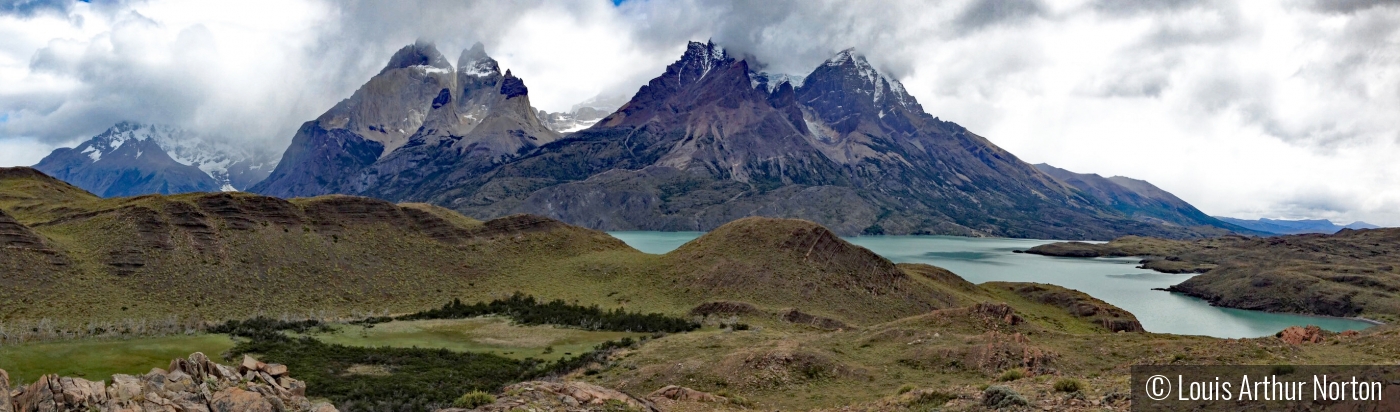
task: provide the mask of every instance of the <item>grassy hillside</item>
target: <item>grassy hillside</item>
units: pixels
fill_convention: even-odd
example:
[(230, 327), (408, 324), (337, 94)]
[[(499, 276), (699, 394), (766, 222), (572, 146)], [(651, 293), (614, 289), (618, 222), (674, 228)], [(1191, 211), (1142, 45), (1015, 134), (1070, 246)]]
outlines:
[(682, 315), (698, 304), (718, 300), (742, 300), (770, 310), (792, 309), (853, 324), (882, 322), (967, 301), (909, 272), (942, 270), (896, 265), (808, 221), (759, 218), (744, 219), (724, 226), (668, 254), (659, 256), (640, 253), (606, 234), (539, 217), (520, 215), (480, 222), (439, 207), (421, 204), (398, 205), (370, 198), (334, 196), (286, 200), (243, 193), (205, 193), (101, 199), (29, 169), (17, 168), (0, 171), (0, 236), (9, 252), (0, 257), (1, 278), (9, 287), (0, 290), (0, 321), (50, 319), (64, 323), (108, 322), (126, 319), (177, 317), (214, 320), (258, 315), (333, 316), (372, 312), (406, 313), (438, 306), (454, 298), (473, 301), (506, 296), (518, 291), (548, 299)]
[[(1026, 397), (1035, 410), (1124, 409), (1131, 364), (1391, 364), (1400, 354), (1400, 331), (1387, 325), (1348, 335), (1327, 334), (1322, 344), (1290, 345), (1275, 337), (1233, 340), (1144, 333), (1132, 314), (1076, 291), (1045, 284), (994, 282), (975, 285), (946, 270), (928, 265), (893, 263), (808, 221), (752, 218), (731, 222), (664, 255), (642, 254), (607, 234), (523, 214), (481, 222), (438, 207), (344, 196), (286, 200), (238, 193), (100, 199), (33, 171), (0, 168), (0, 283), (0, 327), (51, 328), (50, 336), (70, 335), (79, 327), (130, 328), (126, 319), (164, 319), (152, 328), (179, 333), (187, 324), (260, 314), (329, 317), (375, 312), (408, 313), (438, 307), (451, 300), (484, 301), (523, 291), (540, 299), (700, 318), (709, 328), (649, 340), (585, 365), (571, 376), (640, 395), (675, 384), (732, 397), (733, 403), (676, 410), (851, 408), (846, 410), (977, 410), (986, 385), (1005, 385)], [(611, 335), (550, 327), (521, 327), (480, 319), (390, 322), (371, 328), (342, 325), (322, 338), (359, 347), (372, 345), (419, 346), (494, 351), (510, 356), (565, 356)], [(1371, 261), (1385, 255), (1391, 232), (1368, 231), (1361, 237), (1341, 240), (1284, 238), (1274, 249), (1230, 248), (1241, 260), (1270, 249), (1292, 262), (1326, 258), (1333, 270), (1307, 273), (1345, 283), (1368, 276), (1385, 281)], [(1075, 244), (1054, 247), (1122, 255), (1152, 253), (1155, 261), (1237, 267), (1234, 259), (1207, 260), (1233, 243), (1273, 241), (1231, 238), (1182, 243), (1134, 237), (1105, 245)], [(78, 340), (63, 351), (148, 357), (114, 345), (138, 340)], [(53, 343), (9, 345), (0, 356), (52, 351)], [(219, 334), (167, 339), (171, 342), (197, 339), (212, 347), (224, 344)], [(1054, 388), (1066, 379), (1080, 384), (1077, 396)], [(452, 352), (402, 351), (420, 360)], [(156, 354), (178, 350), (155, 338)], [(325, 375), (319, 384), (340, 384), (338, 372)], [(357, 364), (338, 361), (346, 372)]]

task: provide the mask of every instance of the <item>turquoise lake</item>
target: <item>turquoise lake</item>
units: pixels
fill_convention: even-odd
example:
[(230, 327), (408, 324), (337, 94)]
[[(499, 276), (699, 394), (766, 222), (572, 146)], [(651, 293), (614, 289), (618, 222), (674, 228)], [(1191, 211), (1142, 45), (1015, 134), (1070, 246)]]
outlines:
[[(1012, 253), (1054, 241), (1042, 240), (937, 236), (875, 236), (845, 238), (850, 242), (862, 246), (898, 263), (926, 263), (945, 268), (974, 283), (993, 281), (1035, 282), (1054, 284), (1082, 291), (1133, 313), (1147, 330), (1152, 332), (1234, 338), (1268, 336), (1292, 325), (1317, 325), (1332, 331), (1367, 328), (1372, 324), (1356, 320), (1272, 313), (1215, 307), (1202, 300), (1168, 292), (1152, 290), (1177, 284), (1194, 275), (1166, 274), (1136, 268), (1138, 258), (1061, 258)], [(657, 254), (666, 253), (699, 236), (702, 232), (608, 232), (641, 252)]]

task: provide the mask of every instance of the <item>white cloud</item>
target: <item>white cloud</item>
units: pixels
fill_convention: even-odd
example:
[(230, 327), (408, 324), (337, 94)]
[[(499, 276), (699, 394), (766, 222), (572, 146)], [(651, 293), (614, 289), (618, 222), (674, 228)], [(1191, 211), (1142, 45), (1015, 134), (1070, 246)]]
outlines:
[(301, 122), (315, 118), (378, 71), (393, 51), (419, 38), (434, 40), (449, 59), (477, 40), (503, 64), (525, 80), (536, 106), (556, 112), (602, 92), (632, 92), (679, 55), (686, 41), (712, 38), (737, 54), (752, 56), (770, 71), (803, 74), (840, 49), (856, 46), (879, 67), (898, 76), (931, 114), (966, 126), (1030, 162), (1046, 162), (1075, 171), (1146, 178), (1212, 214), (1242, 217), (1323, 218), (1400, 225), (1400, 122), (1400, 14), (1399, 1), (1160, 0), (1156, 1), (1073, 0), (998, 2), (979, 0), (850, 2), (831, 0), (632, 0), (614, 8), (610, 1), (294, 0), (219, 3), (149, 0), (98, 5), (58, 1), (23, 10), (0, 11), (0, 164), (32, 164), (50, 147), (92, 135), (119, 119), (164, 122), (268, 146), (284, 146)]

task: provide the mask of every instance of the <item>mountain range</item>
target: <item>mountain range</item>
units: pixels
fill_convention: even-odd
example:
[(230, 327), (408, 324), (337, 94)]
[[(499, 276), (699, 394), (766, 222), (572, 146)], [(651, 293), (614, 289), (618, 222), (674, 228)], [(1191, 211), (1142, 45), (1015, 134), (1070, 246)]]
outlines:
[(1226, 217), (1216, 217), (1220, 220), (1255, 231), (1280, 235), (1313, 233), (1332, 234), (1344, 229), (1370, 229), (1381, 228), (1379, 226), (1359, 221), (1344, 225), (1339, 225), (1326, 219), (1306, 220), (1287, 220), (1263, 218), (1254, 220), (1249, 220)]
[[(419, 42), (397, 51), (382, 70), (349, 97), (300, 127), (280, 161), (261, 182), (231, 188), (284, 198), (350, 194), (440, 205), (482, 220), (525, 212), (600, 230), (709, 230), (742, 217), (759, 216), (808, 219), (842, 234), (934, 234), (1069, 239), (1107, 239), (1127, 234), (1182, 238), (1209, 236), (1248, 230), (1210, 217), (1150, 183), (1124, 178), (1104, 178), (1031, 165), (971, 131), (928, 114), (898, 80), (876, 69), (854, 49), (841, 51), (805, 75), (760, 72), (761, 63), (735, 57), (715, 43), (690, 42), (681, 57), (628, 100), (597, 98), (566, 113), (548, 113), (531, 107), (526, 81), (501, 68), (480, 43), (462, 52), (454, 67), (431, 43)], [(90, 146), (56, 151), (36, 168), (103, 196), (228, 189), (196, 175), (181, 161), (154, 163), (134, 183), (110, 184), (119, 167), (83, 165)]]
[(121, 122), (76, 147), (57, 149), (33, 167), (102, 197), (130, 196), (155, 193), (164, 194), (245, 190), (268, 176), (278, 161), (274, 153), (206, 138), (176, 127)]

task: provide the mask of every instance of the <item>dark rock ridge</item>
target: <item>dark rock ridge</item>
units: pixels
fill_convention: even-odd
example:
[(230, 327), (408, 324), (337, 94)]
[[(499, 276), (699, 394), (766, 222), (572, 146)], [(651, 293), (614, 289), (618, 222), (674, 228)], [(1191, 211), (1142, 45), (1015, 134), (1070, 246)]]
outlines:
[(1194, 227), (1203, 232), (1209, 232), (1211, 227), (1218, 228), (1220, 234), (1232, 232), (1247, 233), (1251, 230), (1209, 216), (1172, 194), (1146, 181), (1121, 176), (1103, 177), (1097, 174), (1080, 174), (1042, 163), (1034, 165), (1036, 169), (1077, 190), (1081, 195), (1092, 198), (1136, 220), (1157, 224)]
[(121, 122), (75, 148), (58, 148), (33, 167), (103, 197), (116, 197), (149, 194), (168, 194), (245, 189), (267, 177), (276, 161), (271, 154), (200, 136), (188, 131), (168, 126)]
[[(1137, 219), (1040, 172), (980, 136), (929, 115), (898, 81), (878, 71), (853, 50), (842, 51), (805, 77), (754, 72), (746, 60), (736, 59), (714, 43), (692, 43), (681, 58), (641, 89), (626, 104), (592, 126), (561, 139), (529, 108), (527, 89), (475, 46), (459, 59), (456, 82), (411, 70), (422, 67), (387, 68), (348, 100), (302, 128), (273, 176), (253, 190), (282, 197), (342, 193), (437, 204), (480, 218), (529, 213), (603, 230), (709, 230), (747, 215), (808, 219), (842, 234), (940, 234), (1075, 239), (1105, 239), (1128, 233), (1184, 238), (1218, 234), (1224, 230)], [(399, 53), (432, 54), (430, 48), (418, 44)], [(375, 119), (409, 120), (403, 125), (380, 125)]]
[(313, 403), (305, 397), (306, 384), (289, 377), (285, 366), (264, 364), (248, 357), (237, 368), (214, 363), (202, 353), (194, 353), (186, 359), (174, 359), (166, 370), (157, 368), (142, 376), (112, 375), (110, 384), (104, 381), (88, 381), (82, 378), (46, 375), (30, 385), (19, 387), (12, 395), (6, 372), (0, 369), (0, 411), (37, 412), (100, 411), (268, 412), (279, 411), (333, 412), (337, 409), (325, 402)]
[(523, 81), (509, 72), (502, 73), (497, 62), (488, 56), (480, 43), (462, 53), (455, 70), (431, 44), (419, 43), (398, 51), (386, 67), (356, 92), (316, 120), (303, 125), (272, 175), (251, 191), (282, 197), (313, 196), (332, 193), (365, 195), (398, 200), (418, 199), (437, 185), (452, 184), (542, 145), (558, 139), (559, 135), (543, 125), (529, 101), (528, 90)]

